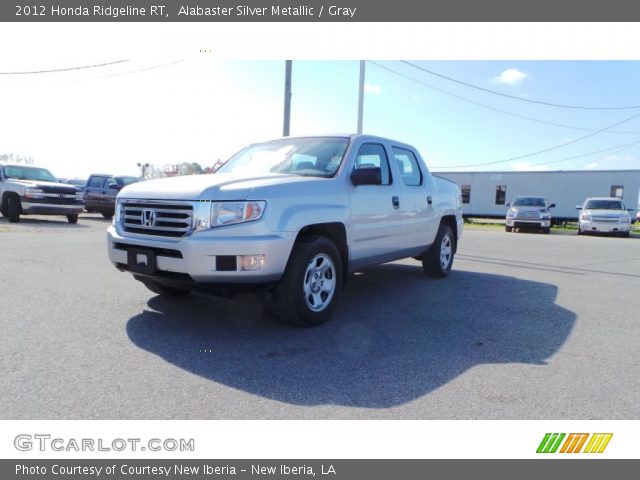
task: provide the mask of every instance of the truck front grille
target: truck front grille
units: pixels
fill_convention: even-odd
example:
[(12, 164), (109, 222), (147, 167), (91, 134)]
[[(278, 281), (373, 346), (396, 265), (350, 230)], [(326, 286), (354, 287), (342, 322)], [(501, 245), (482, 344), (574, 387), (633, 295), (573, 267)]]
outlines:
[(518, 210), (516, 214), (515, 218), (519, 220), (539, 220), (540, 218), (540, 212), (536, 211), (522, 211)]
[(122, 207), (120, 222), (122, 227), (125, 232), (148, 235), (170, 237), (182, 237), (191, 233), (193, 225), (193, 206), (185, 202), (166, 203), (162, 202), (140, 201), (125, 201)]

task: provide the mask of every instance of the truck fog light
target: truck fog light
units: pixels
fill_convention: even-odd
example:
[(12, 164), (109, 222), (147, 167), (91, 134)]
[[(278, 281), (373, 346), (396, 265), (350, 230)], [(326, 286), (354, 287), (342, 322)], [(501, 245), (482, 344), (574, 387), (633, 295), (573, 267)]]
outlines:
[(255, 255), (244, 255), (240, 256), (241, 261), (240, 262), (240, 267), (242, 271), (251, 271), (260, 270), (264, 265), (265, 259), (265, 255), (261, 254)]

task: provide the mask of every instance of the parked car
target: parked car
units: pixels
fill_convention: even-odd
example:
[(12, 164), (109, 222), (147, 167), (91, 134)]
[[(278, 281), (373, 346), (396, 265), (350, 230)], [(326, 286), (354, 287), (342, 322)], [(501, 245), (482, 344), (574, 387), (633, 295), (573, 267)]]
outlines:
[(186, 176), (147, 181), (125, 187), (118, 196), (114, 223), (107, 229), (109, 258), (117, 269), (129, 272), (155, 294), (167, 296), (184, 295), (194, 289), (220, 295), (230, 295), (239, 290), (262, 289), (272, 294), (276, 315), (286, 322), (302, 326), (316, 325), (327, 320), (340, 296), (348, 271), (410, 257), (420, 260), (425, 275), (445, 278), (450, 272), (463, 226), (461, 193), (456, 184), (430, 174), (419, 153), (411, 146), (384, 138), (365, 135), (346, 136), (286, 138), (248, 146), (223, 165), (215, 174)]
[(78, 215), (84, 208), (81, 190), (73, 186), (60, 183), (52, 173), (43, 168), (21, 165), (0, 165), (0, 213), (9, 219), (11, 223), (19, 222), (21, 215), (35, 214), (44, 215), (65, 215), (70, 223), (77, 223)]
[(544, 197), (536, 196), (518, 196), (504, 206), (509, 208), (506, 215), (505, 222), (505, 230), (510, 233), (515, 228), (528, 228), (541, 229), (545, 234), (549, 234), (552, 222), (550, 210), (556, 206), (554, 203), (549, 204)]
[(139, 178), (134, 176), (117, 176), (106, 174), (91, 174), (84, 187), (84, 195), (85, 209), (89, 212), (97, 212), (102, 214), (104, 218), (112, 218), (115, 211), (115, 202), (118, 192), (125, 186), (139, 181)]
[(617, 234), (628, 237), (631, 229), (631, 213), (634, 209), (627, 208), (621, 199), (613, 197), (592, 197), (586, 199), (582, 205), (576, 206), (576, 209), (580, 210), (578, 222), (578, 235), (595, 232)]

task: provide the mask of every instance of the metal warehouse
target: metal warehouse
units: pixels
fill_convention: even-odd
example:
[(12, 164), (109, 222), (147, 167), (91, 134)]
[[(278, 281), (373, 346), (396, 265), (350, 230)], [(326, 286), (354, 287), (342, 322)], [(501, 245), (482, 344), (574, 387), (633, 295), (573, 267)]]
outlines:
[(505, 204), (510, 202), (515, 196), (544, 196), (549, 203), (556, 203), (556, 208), (551, 212), (555, 219), (577, 219), (578, 213), (575, 207), (581, 204), (587, 197), (600, 196), (608, 196), (621, 198), (628, 208), (636, 208), (640, 201), (640, 170), (582, 170), (580, 171), (528, 171), (524, 172), (504, 171), (478, 172), (439, 172), (435, 174), (458, 184), (462, 193), (463, 215), (471, 217), (503, 217), (506, 213)]

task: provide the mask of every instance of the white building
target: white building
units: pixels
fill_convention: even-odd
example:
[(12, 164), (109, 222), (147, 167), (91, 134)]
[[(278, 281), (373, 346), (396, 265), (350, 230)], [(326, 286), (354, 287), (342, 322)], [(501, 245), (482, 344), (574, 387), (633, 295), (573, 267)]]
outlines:
[(504, 217), (507, 211), (505, 204), (511, 201), (515, 196), (544, 196), (549, 203), (556, 203), (556, 208), (552, 210), (552, 216), (557, 219), (577, 219), (578, 211), (574, 208), (588, 197), (597, 196), (609, 196), (621, 198), (628, 208), (637, 208), (640, 202), (640, 170), (582, 170), (580, 171), (530, 171), (526, 172), (504, 171), (482, 172), (434, 172), (435, 174), (458, 184), (462, 192), (463, 204), (463, 215), (470, 217)]

